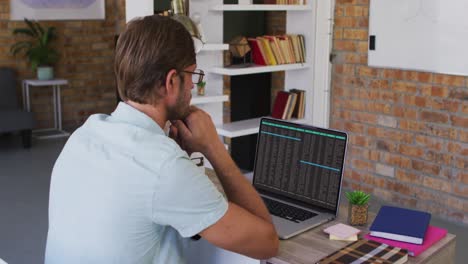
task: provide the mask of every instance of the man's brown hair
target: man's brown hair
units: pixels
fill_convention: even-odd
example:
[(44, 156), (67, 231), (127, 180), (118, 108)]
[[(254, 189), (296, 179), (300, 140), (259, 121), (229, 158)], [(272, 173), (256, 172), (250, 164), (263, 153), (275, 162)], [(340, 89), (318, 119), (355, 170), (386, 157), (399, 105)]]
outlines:
[(154, 104), (163, 95), (160, 88), (165, 85), (166, 74), (174, 68), (178, 72), (191, 65), (196, 63), (196, 58), (193, 41), (187, 30), (178, 22), (170, 18), (157, 15), (153, 15), (130, 21), (125, 30), (119, 37), (116, 47), (114, 69), (117, 81), (118, 91), (121, 98), (124, 101), (130, 100), (142, 104)]

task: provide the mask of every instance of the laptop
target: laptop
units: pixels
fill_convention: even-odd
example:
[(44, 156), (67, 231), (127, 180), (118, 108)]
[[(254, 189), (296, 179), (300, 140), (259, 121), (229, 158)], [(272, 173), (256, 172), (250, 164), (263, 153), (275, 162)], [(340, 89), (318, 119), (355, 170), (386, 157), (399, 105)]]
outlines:
[(280, 239), (287, 239), (302, 232), (337, 218), (347, 142), (347, 133), (269, 118), (261, 118), (257, 142), (252, 184), (264, 201), (271, 215)]

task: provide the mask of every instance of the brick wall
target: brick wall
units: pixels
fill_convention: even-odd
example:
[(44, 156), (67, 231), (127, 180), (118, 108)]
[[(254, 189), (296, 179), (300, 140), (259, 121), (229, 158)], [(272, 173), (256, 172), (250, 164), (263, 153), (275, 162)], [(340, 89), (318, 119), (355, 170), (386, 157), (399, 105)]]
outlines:
[(421, 209), (452, 221), (468, 223), (468, 77), (423, 72), (366, 67), (367, 63), (369, 0), (336, 0), (334, 35), (334, 52), (337, 56), (334, 62), (332, 77), (331, 127), (349, 132), (350, 137), (345, 174), (345, 188), (362, 189), (385, 201), (398, 205)]
[[(114, 37), (125, 26), (125, 0), (106, 0), (106, 20), (40, 21), (42, 26), (53, 26), (57, 28), (58, 38), (55, 44), (61, 56), (59, 61), (55, 67), (55, 77), (68, 79), (70, 83), (68, 87), (62, 87), (62, 114), (64, 128), (71, 130), (82, 124), (90, 114), (98, 112), (108, 113), (112, 111), (115, 106), (115, 84), (113, 71)], [(13, 36), (11, 32), (14, 28), (25, 27), (24, 21), (9, 21), (9, 1), (0, 1), (0, 67), (10, 67), (16, 70), (18, 74), (18, 98), (21, 99), (20, 80), (35, 78), (35, 74), (28, 65), (25, 58), (12, 56), (9, 51), (10, 46), (19, 38)], [(52, 109), (52, 92), (50, 88), (40, 88), (36, 87), (31, 90), (32, 109), (38, 122), (38, 126), (43, 128), (53, 126)]]

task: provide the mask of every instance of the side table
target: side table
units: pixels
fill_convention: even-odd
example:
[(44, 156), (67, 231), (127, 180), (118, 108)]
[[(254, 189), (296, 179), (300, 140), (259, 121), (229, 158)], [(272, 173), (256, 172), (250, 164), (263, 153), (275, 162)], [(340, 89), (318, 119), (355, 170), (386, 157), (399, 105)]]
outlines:
[(26, 111), (31, 111), (30, 102), (30, 87), (46, 87), (51, 86), (53, 89), (53, 99), (54, 123), (54, 127), (45, 129), (33, 130), (33, 135), (38, 138), (52, 138), (68, 136), (71, 134), (67, 132), (62, 130), (61, 102), (61, 97), (60, 93), (62, 85), (68, 85), (68, 81), (64, 79), (55, 79), (51, 80), (23, 80), (22, 88), (23, 96), (23, 106)]

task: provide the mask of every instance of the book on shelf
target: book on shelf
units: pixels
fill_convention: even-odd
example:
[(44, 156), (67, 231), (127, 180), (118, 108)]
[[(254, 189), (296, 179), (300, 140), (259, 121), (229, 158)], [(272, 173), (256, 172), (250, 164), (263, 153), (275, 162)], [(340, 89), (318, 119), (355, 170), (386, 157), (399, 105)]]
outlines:
[(258, 42), (261, 43), (262, 47), (267, 59), (268, 65), (276, 65), (278, 64), (275, 58), (270, 45), (268, 39), (261, 37), (257, 37)]
[(369, 263), (392, 264), (402, 264), (408, 261), (408, 255), (407, 250), (373, 241), (361, 239), (323, 258), (317, 262), (322, 264), (335, 263)]
[(415, 257), (419, 255), (423, 252), (429, 248), (434, 244), (443, 238), (447, 235), (447, 230), (434, 226), (429, 225), (424, 238), (423, 244), (420, 245), (409, 243), (393, 240), (382, 238), (372, 236), (368, 234), (365, 237), (366, 239), (375, 241), (386, 244), (391, 246), (398, 247), (408, 250), (408, 254)]
[(284, 112), (283, 117), (282, 119), (289, 120), (287, 119), (291, 119), (293, 110), (295, 107), (297, 100), (297, 94), (293, 93), (290, 92), (289, 95), (288, 102), (285, 113)]
[(423, 244), (425, 234), (432, 215), (426, 212), (390, 206), (382, 206), (379, 211), (370, 228), (370, 235), (383, 238), (405, 242), (416, 244)]
[(292, 89), (289, 91), (279, 91), (277, 94), (274, 102), (271, 117), (279, 119), (285, 119), (285, 120), (293, 118), (301, 119), (304, 118), (305, 91), (297, 89)]
[(305, 92), (304, 90), (296, 89), (291, 89), (290, 92), (293, 93), (297, 94), (297, 101), (292, 113), (291, 117), (294, 118), (300, 119), (304, 118), (304, 114), (305, 106), (304, 108), (305, 96)]
[(252, 60), (255, 64), (260, 65), (267, 65), (266, 60), (258, 42), (258, 40), (254, 38), (248, 38), (248, 42), (251, 48), (251, 52)]
[(252, 59), (255, 64), (262, 65), (271, 65), (301, 63), (305, 63), (304, 37), (301, 35), (284, 35), (276, 36), (267, 35), (254, 38), (247, 38), (252, 51)]
[(280, 119), (282, 118), (285, 111), (286, 107), (289, 97), (289, 93), (285, 91), (279, 91), (276, 96), (273, 107), (271, 116), (274, 118)]

